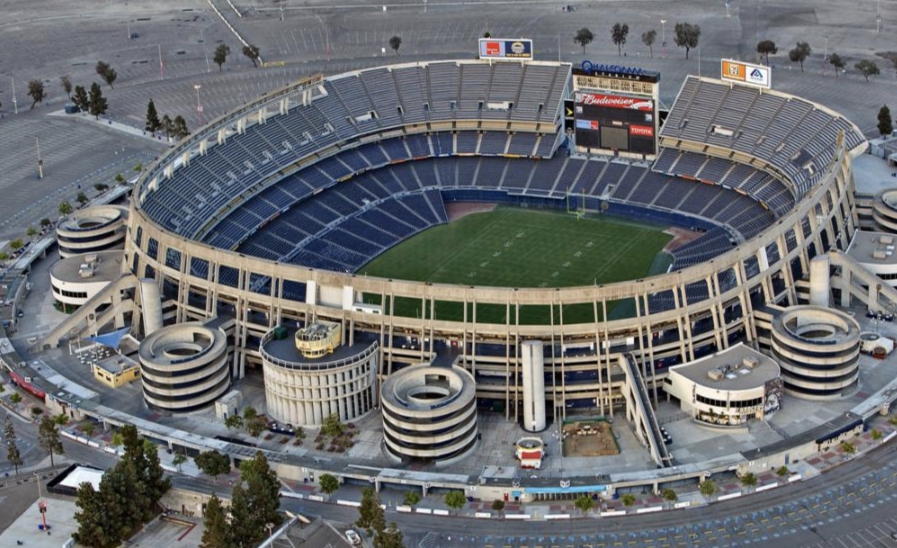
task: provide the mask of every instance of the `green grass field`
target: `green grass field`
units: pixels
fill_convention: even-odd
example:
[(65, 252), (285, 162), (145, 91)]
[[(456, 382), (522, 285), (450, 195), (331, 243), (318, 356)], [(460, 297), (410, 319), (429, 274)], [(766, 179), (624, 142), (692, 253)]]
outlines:
[[(389, 250), (359, 270), (357, 274), (397, 279), (484, 286), (517, 287), (560, 287), (601, 284), (638, 278), (665, 270), (670, 260), (666, 254), (658, 255), (671, 238), (662, 228), (634, 224), (611, 218), (577, 218), (572, 214), (512, 208), (500, 208), (494, 211), (469, 215), (449, 224), (432, 228)], [(480, 305), (477, 310), (478, 321), (503, 321), (504, 307), (493, 305)], [(462, 306), (451, 303), (437, 304), (436, 319), (458, 319), (463, 313)], [(549, 307), (545, 306), (523, 311), (521, 323), (538, 323), (547, 316)], [(421, 314), (419, 303), (403, 303), (397, 300), (395, 311), (401, 315), (417, 316)], [(590, 322), (594, 316), (590, 306), (577, 312), (574, 304), (569, 313)], [(376, 302), (376, 298), (369, 296), (366, 300)], [(565, 323), (569, 311), (565, 308)]]

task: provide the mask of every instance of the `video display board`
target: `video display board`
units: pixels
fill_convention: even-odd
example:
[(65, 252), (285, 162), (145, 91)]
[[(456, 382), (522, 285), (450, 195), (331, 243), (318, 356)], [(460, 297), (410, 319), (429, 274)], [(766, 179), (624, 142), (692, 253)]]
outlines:
[(656, 103), (651, 97), (641, 96), (630, 96), (598, 92), (576, 91), (574, 97), (575, 137), (577, 146), (589, 149), (601, 149), (651, 155), (656, 154)]

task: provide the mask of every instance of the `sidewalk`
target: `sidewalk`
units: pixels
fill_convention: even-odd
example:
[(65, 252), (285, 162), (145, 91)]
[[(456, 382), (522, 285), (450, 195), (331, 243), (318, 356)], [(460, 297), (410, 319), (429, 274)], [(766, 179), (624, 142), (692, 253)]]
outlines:
[[(792, 481), (805, 480), (814, 477), (851, 459), (857, 458), (883, 442), (873, 440), (870, 430), (850, 440), (856, 449), (853, 454), (846, 453), (840, 445), (788, 466), (791, 476), (779, 477), (774, 469), (757, 475), (757, 484), (752, 487), (743, 486), (738, 478), (728, 478), (723, 482), (716, 482), (717, 491), (709, 500), (700, 493), (696, 484), (693, 490), (677, 493), (678, 500), (673, 502), (664, 500), (660, 495), (648, 494), (634, 494), (635, 500), (631, 506), (626, 506), (621, 497), (613, 500), (598, 499), (586, 517), (576, 508), (573, 500), (544, 501), (527, 503), (506, 502), (502, 513), (492, 510), (492, 500), (474, 500), (457, 512), (444, 503), (444, 493), (434, 494), (422, 498), (413, 511), (423, 513), (455, 514), (468, 517), (513, 519), (517, 516), (533, 519), (574, 519), (587, 517), (620, 516), (671, 510), (706, 505), (717, 501), (740, 497), (786, 485)], [(355, 484), (344, 484), (335, 492), (328, 496), (319, 491), (317, 485), (311, 483), (283, 481), (286, 491), (294, 493), (297, 498), (306, 498), (313, 495), (335, 504), (354, 505), (360, 501), (363, 486)], [(379, 493), (381, 503), (389, 510), (409, 512), (408, 508), (403, 506), (404, 492), (394, 489), (386, 489)], [(897, 426), (890, 424), (887, 417), (879, 417), (873, 421), (873, 428), (882, 433), (882, 440), (893, 433), (897, 433)], [(409, 487), (409, 491), (419, 492), (417, 488)]]

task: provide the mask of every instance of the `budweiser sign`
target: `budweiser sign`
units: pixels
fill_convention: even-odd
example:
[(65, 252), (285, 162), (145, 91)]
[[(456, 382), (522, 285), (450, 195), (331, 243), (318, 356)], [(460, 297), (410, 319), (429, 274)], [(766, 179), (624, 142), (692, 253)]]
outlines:
[(575, 99), (577, 103), (590, 106), (602, 106), (615, 108), (630, 109), (645, 111), (649, 111), (653, 110), (653, 101), (645, 99), (612, 95), (577, 92)]

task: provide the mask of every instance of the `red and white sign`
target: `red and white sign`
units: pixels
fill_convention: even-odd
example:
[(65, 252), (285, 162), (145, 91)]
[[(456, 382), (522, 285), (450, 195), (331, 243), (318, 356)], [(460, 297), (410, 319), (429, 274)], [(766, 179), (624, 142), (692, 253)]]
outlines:
[(584, 105), (593, 106), (604, 106), (613, 108), (630, 109), (645, 111), (652, 111), (654, 107), (653, 101), (649, 99), (612, 95), (577, 92), (575, 95), (576, 102)]
[(653, 137), (654, 133), (654, 128), (649, 126), (634, 125), (630, 125), (630, 134), (634, 136), (638, 136)]
[(494, 41), (485, 41), (484, 44), (484, 50), (487, 55), (501, 55), (501, 46), (500, 42)]

